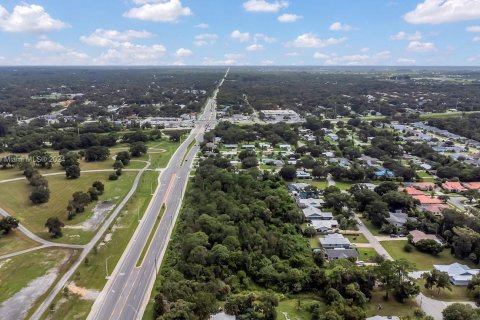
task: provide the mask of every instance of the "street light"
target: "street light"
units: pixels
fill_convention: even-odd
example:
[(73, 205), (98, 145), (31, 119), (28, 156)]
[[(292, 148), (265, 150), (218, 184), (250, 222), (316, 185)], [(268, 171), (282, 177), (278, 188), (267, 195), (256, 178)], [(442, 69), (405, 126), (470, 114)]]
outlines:
[(108, 256), (106, 259), (105, 263), (106, 273), (106, 278), (104, 279), (109, 279), (108, 270), (108, 260), (113, 256)]

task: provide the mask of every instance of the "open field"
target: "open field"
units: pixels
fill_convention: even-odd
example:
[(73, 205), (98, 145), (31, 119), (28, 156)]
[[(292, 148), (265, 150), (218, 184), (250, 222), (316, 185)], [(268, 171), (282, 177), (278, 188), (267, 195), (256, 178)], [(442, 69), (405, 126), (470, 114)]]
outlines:
[(455, 301), (467, 301), (472, 300), (468, 293), (466, 286), (457, 286), (451, 285), (451, 291), (447, 289), (441, 289), (439, 293), (435, 286), (432, 291), (424, 287), (425, 280), (421, 279), (417, 281), (420, 287), (421, 291), (424, 295), (433, 299), (450, 302)]
[(311, 314), (309, 310), (313, 305), (318, 304), (322, 307), (326, 306), (321, 300), (313, 295), (305, 294), (298, 294), (296, 295), (290, 295), (279, 301), (279, 305), (276, 309), (277, 313), (277, 320), (285, 320), (286, 318), (284, 314), (285, 312), (287, 317), (292, 320), (296, 319), (303, 320), (308, 320), (312, 319)]
[[(102, 181), (105, 185), (105, 193), (99, 197), (99, 201), (106, 200), (116, 203), (127, 193), (132, 184), (136, 173), (130, 172), (126, 172), (116, 181), (109, 181), (107, 178), (108, 173), (84, 173), (77, 179), (67, 180), (63, 175), (46, 177), (48, 181), (51, 193), (49, 203), (33, 206), (28, 198), (32, 188), (24, 180), (0, 184), (0, 201), (2, 208), (18, 219), (23, 224), (33, 232), (45, 238), (50, 238), (44, 227), (45, 221), (50, 217), (57, 217), (67, 225), (74, 225), (79, 224), (87, 220), (91, 215), (96, 202), (93, 202), (87, 206), (84, 213), (79, 214), (72, 220), (67, 220), (66, 213), (66, 209), (69, 200), (74, 192), (79, 191), (87, 191), (94, 181)], [(83, 243), (87, 242), (93, 232), (77, 229), (65, 229), (64, 236), (59, 241), (66, 242)]]
[(307, 183), (312, 185), (316, 187), (321, 190), (324, 190), (328, 185), (327, 181), (325, 180), (311, 180), (307, 182)]
[(14, 230), (9, 234), (0, 236), (0, 256), (3, 255), (37, 246), (41, 245), (40, 244), (32, 240), (26, 236), (19, 230)]
[(44, 275), (49, 270), (53, 268), (58, 267), (60, 263), (65, 261), (72, 252), (72, 251), (64, 249), (57, 249), (47, 248), (20, 255), (0, 261), (0, 286), (3, 290), (0, 290), (0, 302), (5, 301), (19, 291), (34, 279)]
[(373, 258), (377, 255), (377, 252), (372, 248), (357, 248), (359, 255), (358, 259), (362, 261), (369, 262), (373, 262)]
[[(416, 302), (412, 300), (409, 300), (402, 304), (398, 302), (392, 297), (387, 301), (383, 300), (384, 292), (376, 288), (372, 293), (372, 297), (367, 306), (367, 317), (372, 316), (378, 315), (383, 316), (397, 316), (402, 317), (411, 316), (413, 317), (414, 310), (418, 308)], [(377, 309), (380, 305), (381, 309)]]
[(451, 255), (448, 249), (444, 249), (438, 256), (435, 256), (414, 250), (414, 251), (409, 253), (404, 250), (404, 247), (407, 242), (406, 240), (397, 240), (395, 241), (381, 241), (382, 245), (394, 259), (399, 259), (403, 258), (416, 265), (416, 269), (422, 271), (431, 270), (434, 264), (450, 264), (455, 262), (472, 265), (469, 261), (456, 259), (453, 255)]
[(363, 234), (359, 233), (360, 234), (344, 234), (344, 237), (348, 238), (352, 243), (368, 243), (368, 241)]

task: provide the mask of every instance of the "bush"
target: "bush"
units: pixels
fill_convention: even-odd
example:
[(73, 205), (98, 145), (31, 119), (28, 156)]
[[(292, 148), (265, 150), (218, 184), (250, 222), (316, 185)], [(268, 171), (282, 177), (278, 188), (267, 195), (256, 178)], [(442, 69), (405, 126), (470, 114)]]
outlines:
[(115, 173), (113, 173), (109, 175), (108, 179), (112, 181), (117, 180), (118, 180), (118, 175)]
[(409, 253), (412, 252), (413, 252), (414, 248), (414, 246), (408, 243), (406, 245), (405, 243), (404, 250), (404, 251)]

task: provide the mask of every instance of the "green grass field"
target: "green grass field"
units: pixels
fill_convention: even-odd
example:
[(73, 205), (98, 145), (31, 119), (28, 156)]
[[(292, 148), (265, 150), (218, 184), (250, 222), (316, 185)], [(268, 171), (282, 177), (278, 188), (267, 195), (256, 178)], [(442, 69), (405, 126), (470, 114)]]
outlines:
[(380, 229), (373, 225), (370, 221), (371, 220), (364, 219), (366, 218), (361, 218), (362, 223), (366, 226), (373, 235), (377, 236), (381, 236)]
[(377, 255), (377, 252), (372, 248), (357, 248), (359, 255), (358, 259), (362, 261), (369, 262), (373, 262), (373, 258)]
[(37, 246), (41, 245), (40, 244), (32, 240), (26, 236), (19, 230), (14, 230), (9, 234), (0, 236), (0, 256), (3, 255)]
[[(105, 184), (105, 193), (100, 196), (100, 200), (109, 200), (114, 203), (118, 203), (128, 191), (131, 187), (134, 178), (136, 174), (132, 172), (126, 172), (116, 181), (111, 181), (107, 180), (108, 173), (83, 173), (80, 178), (71, 180), (66, 179), (63, 175), (47, 176), (51, 193), (49, 203), (33, 206), (28, 198), (32, 188), (24, 180), (0, 184), (0, 201), (2, 208), (18, 219), (31, 231), (45, 238), (50, 238), (44, 227), (45, 221), (50, 217), (57, 217), (67, 225), (73, 225), (81, 223), (89, 218), (96, 203), (92, 202), (86, 209), (84, 213), (78, 215), (72, 220), (67, 220), (66, 213), (66, 208), (70, 199), (72, 194), (77, 191), (87, 191), (94, 181), (99, 180)], [(88, 241), (93, 233), (76, 229), (64, 229), (64, 237), (57, 240), (62, 242), (83, 243)]]
[[(413, 300), (409, 300), (402, 304), (398, 302), (392, 297), (387, 301), (383, 300), (384, 292), (379, 290), (380, 289), (375, 289), (372, 293), (372, 297), (367, 306), (367, 317), (378, 315), (383, 316), (397, 316), (402, 317), (413, 316), (414, 310), (418, 308), (417, 303)], [(377, 309), (380, 305), (381, 309)]]
[(306, 183), (308, 183), (316, 187), (321, 190), (324, 190), (328, 185), (327, 181), (325, 180), (311, 180)]
[(447, 289), (441, 289), (439, 293), (438, 290), (435, 286), (432, 291), (424, 287), (425, 281), (422, 279), (417, 281), (420, 287), (421, 291), (424, 295), (433, 299), (450, 302), (457, 301), (467, 301), (472, 300), (467, 290), (467, 286), (457, 286), (451, 285), (451, 291)]
[(0, 261), (0, 287), (2, 288), (0, 291), (0, 302), (5, 301), (23, 288), (30, 282), (35, 279), (46, 274), (47, 271), (58, 266), (63, 261), (65, 261), (72, 251), (64, 249), (55, 249), (49, 248), (47, 249), (42, 249), (13, 257), (9, 259)]
[(407, 242), (406, 240), (398, 240), (394, 241), (381, 241), (381, 244), (394, 259), (399, 259), (403, 258), (416, 265), (416, 269), (422, 271), (427, 270), (431, 270), (434, 264), (450, 264), (456, 262), (464, 264), (468, 264), (473, 267), (469, 261), (456, 259), (453, 255), (450, 254), (449, 250), (445, 249), (437, 256), (435, 256), (414, 250), (414, 251), (409, 253), (404, 250), (404, 247)]
[(348, 238), (352, 243), (368, 243), (368, 241), (363, 234), (359, 233), (360, 234), (344, 234), (344, 237)]
[(286, 318), (284, 314), (285, 312), (287, 317), (292, 320), (308, 320), (312, 319), (311, 314), (309, 310), (312, 305), (318, 304), (322, 307), (326, 306), (320, 299), (311, 295), (305, 295), (300, 294), (296, 295), (292, 295), (285, 298), (280, 301), (278, 307), (276, 308), (277, 314), (277, 320), (285, 320)]
[(435, 180), (431, 175), (424, 171), (416, 171), (417, 175), (425, 182), (435, 182)]
[(310, 246), (312, 249), (319, 248), (321, 247), (319, 241), (319, 237), (317, 236), (315, 236), (309, 239)]

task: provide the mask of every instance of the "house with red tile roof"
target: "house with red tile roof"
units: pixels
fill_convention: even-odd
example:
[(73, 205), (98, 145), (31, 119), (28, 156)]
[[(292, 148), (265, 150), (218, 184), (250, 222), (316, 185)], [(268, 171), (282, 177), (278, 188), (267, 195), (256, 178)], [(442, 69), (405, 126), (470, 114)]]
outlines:
[(426, 195), (418, 195), (416, 196), (412, 196), (414, 199), (419, 201), (421, 206), (422, 205), (438, 204), (442, 204), (445, 203), (441, 200), (437, 198)]
[(448, 181), (444, 183), (443, 182), (442, 187), (443, 189), (451, 193), (458, 193), (468, 190), (459, 182), (452, 182)]
[(421, 195), (425, 195), (425, 193), (424, 192), (413, 187), (405, 187), (403, 190), (403, 191), (412, 196)]
[(435, 188), (435, 184), (432, 182), (415, 182), (417, 183), (412, 183), (411, 186), (419, 190), (426, 191), (430, 191), (434, 189)]
[(468, 189), (479, 190), (480, 190), (480, 182), (469, 182), (467, 183), (463, 183), (463, 186)]
[(412, 238), (412, 243), (415, 244), (419, 241), (422, 240), (434, 240), (440, 243), (441, 243), (440, 239), (435, 235), (433, 234), (427, 234), (422, 231), (418, 230), (413, 230), (409, 232), (409, 236), (410, 234)]
[(430, 204), (426, 205), (421, 205), (420, 208), (422, 211), (431, 213), (432, 214), (438, 216), (442, 216), (442, 211), (449, 208), (449, 205), (445, 204)]

